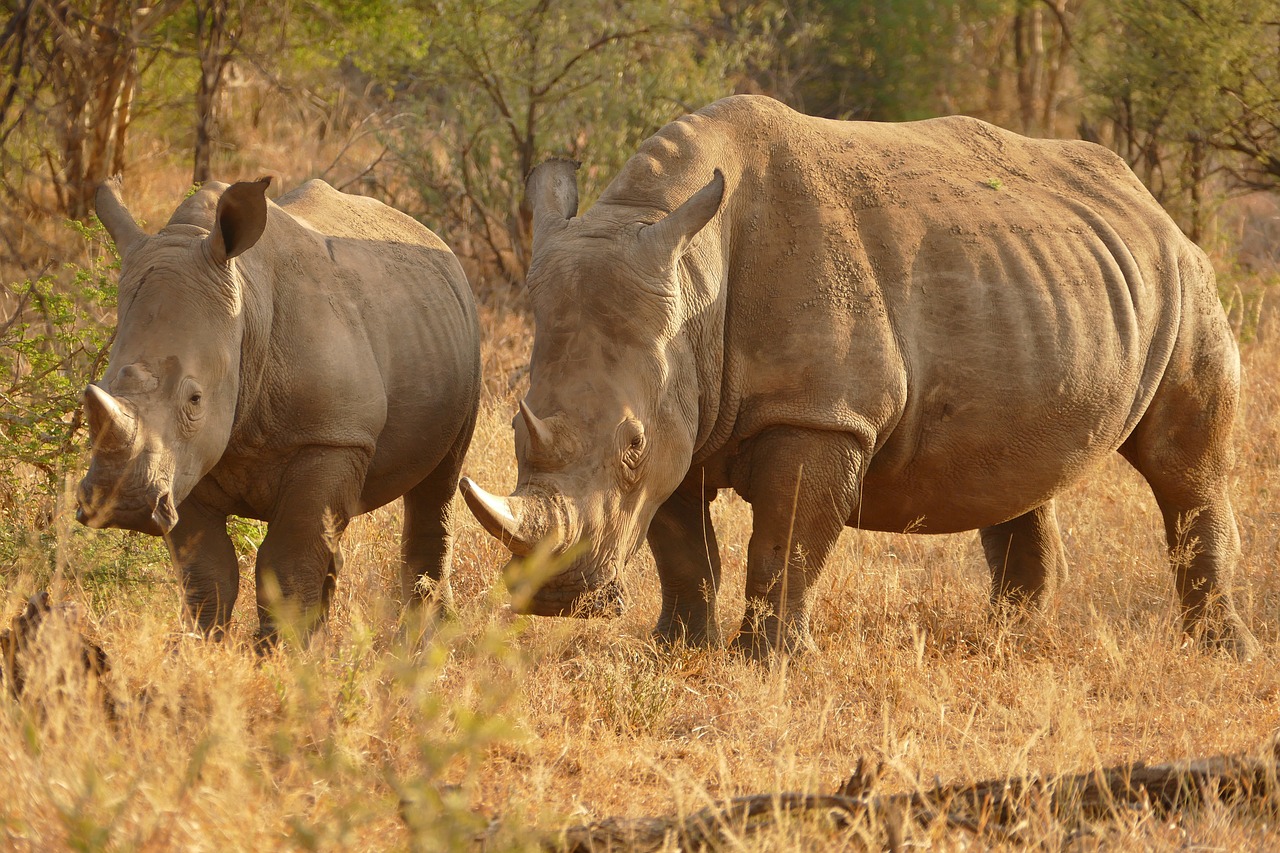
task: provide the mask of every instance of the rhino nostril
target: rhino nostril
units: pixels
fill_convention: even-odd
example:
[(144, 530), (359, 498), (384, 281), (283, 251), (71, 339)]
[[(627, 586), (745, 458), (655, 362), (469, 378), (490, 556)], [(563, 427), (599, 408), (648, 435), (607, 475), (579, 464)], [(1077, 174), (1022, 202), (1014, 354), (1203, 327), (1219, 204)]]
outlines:
[(166, 492), (161, 494), (157, 500), (151, 517), (153, 522), (159, 529), (162, 535), (170, 532), (177, 522), (177, 511), (173, 501), (171, 493)]

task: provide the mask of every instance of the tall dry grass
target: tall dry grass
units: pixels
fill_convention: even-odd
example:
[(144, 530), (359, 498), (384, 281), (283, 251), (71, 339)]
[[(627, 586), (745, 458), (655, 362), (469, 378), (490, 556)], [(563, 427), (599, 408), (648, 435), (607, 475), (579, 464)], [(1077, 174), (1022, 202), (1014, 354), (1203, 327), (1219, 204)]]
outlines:
[[(1118, 457), (1060, 498), (1058, 512), (1072, 569), (1038, 620), (1011, 627), (987, 619), (988, 576), (975, 535), (903, 536), (845, 531), (814, 594), (815, 653), (765, 669), (721, 651), (657, 651), (648, 639), (660, 600), (651, 559), (644, 553), (625, 569), (630, 607), (613, 621), (512, 619), (497, 572), (507, 555), (460, 507), (453, 577), (457, 613), (427, 648), (410, 652), (398, 638), (395, 596), (400, 510), (395, 504), (355, 521), (344, 536), (346, 560), (328, 627), (312, 644), (258, 659), (245, 646), (254, 630), (251, 529), (240, 536), (244, 574), (231, 642), (217, 646), (182, 632), (178, 589), (153, 542), (74, 528), (65, 494), (53, 514), (55, 598), (80, 605), (82, 623), (110, 655), (114, 720), (56, 653), (18, 702), (0, 698), (0, 846), (17, 850), (462, 849), (484, 832), (487, 849), (523, 849), (560, 827), (601, 817), (687, 813), (734, 795), (776, 791), (831, 791), (863, 757), (885, 762), (884, 790), (1031, 772), (1052, 775), (1123, 762), (1249, 750), (1275, 730), (1280, 689), (1280, 593), (1275, 568), (1280, 552), (1280, 338), (1244, 345), (1244, 388), (1235, 489), (1244, 556), (1234, 581), (1242, 614), (1263, 645), (1258, 658), (1245, 662), (1182, 643), (1157, 509), (1147, 487)], [(1172, 821), (1141, 810), (1082, 833), (1070, 824), (1033, 814), (1009, 847), (1264, 849), (1280, 846), (1273, 805), (1240, 812), (1213, 804)], [(466, 473), (497, 490), (515, 482), (510, 419), (525, 385), (530, 329), (508, 305), (482, 308), (486, 388)], [(724, 560), (721, 627), (729, 635), (741, 616), (749, 507), (727, 493), (713, 507)], [(816, 820), (788, 822), (729, 846), (744, 850), (838, 849), (868, 841)], [(181, 166), (144, 170), (125, 192), (154, 229), (177, 203)], [(334, 153), (263, 144), (244, 178), (276, 169), (288, 189)], [(48, 549), (31, 547), (3, 575), (2, 613), (8, 618), (47, 570)], [(940, 825), (912, 834), (913, 842), (945, 850), (1001, 845)], [(103, 565), (130, 548), (131, 573), (102, 576)]]
[[(1275, 575), (1280, 525), (1270, 497), (1279, 489), (1277, 340), (1245, 346), (1245, 394), (1235, 489), (1245, 553), (1235, 582), (1243, 615), (1262, 642), (1262, 654), (1248, 663), (1182, 644), (1155, 506), (1143, 482), (1118, 459), (1062, 497), (1059, 510), (1072, 570), (1039, 620), (1013, 629), (987, 620), (987, 575), (975, 536), (900, 536), (847, 531), (818, 587), (813, 608), (816, 653), (764, 670), (722, 652), (659, 652), (647, 638), (659, 604), (657, 581), (647, 555), (626, 569), (631, 606), (619, 620), (595, 621), (512, 619), (502, 612), (501, 548), (461, 511), (454, 571), (458, 616), (426, 650), (411, 655), (397, 639), (394, 592), (400, 510), (394, 505), (353, 522), (344, 543), (347, 560), (328, 630), (308, 647), (257, 659), (237, 641), (220, 646), (180, 633), (180, 600), (159, 559), (152, 584), (87, 589), (75, 580), (93, 570), (92, 533), (69, 527), (66, 501), (58, 508), (62, 599), (78, 602), (114, 667), (106, 685), (120, 704), (117, 721), (57, 672), (36, 680), (21, 702), (0, 701), (0, 835), (14, 849), (452, 849), (488, 828), (488, 849), (520, 848), (560, 826), (606, 816), (689, 812), (729, 796), (778, 790), (831, 791), (862, 756), (886, 762), (885, 790), (1020, 773), (1057, 774), (1135, 760), (1156, 760), (1251, 749), (1277, 726), (1279, 591)], [(1023, 828), (1024, 841), (1108, 846), (1262, 848), (1280, 843), (1271, 809), (1243, 812), (1211, 807), (1171, 823), (1143, 812), (1082, 837), (1048, 818)], [(485, 323), (490, 383), (467, 470), (487, 483), (510, 485), (514, 477), (509, 419), (521, 387), (518, 366), (528, 336), (510, 316)], [(749, 508), (727, 493), (714, 506), (726, 566), (720, 619), (728, 634), (740, 617)], [(746, 849), (836, 849), (850, 840), (838, 830), (815, 821), (789, 823), (744, 842)], [(253, 630), (251, 573), (245, 573), (233, 639), (248, 642)], [(916, 838), (942, 848), (971, 847), (968, 834), (939, 827)], [(20, 573), (6, 577), (6, 614), (29, 592)]]

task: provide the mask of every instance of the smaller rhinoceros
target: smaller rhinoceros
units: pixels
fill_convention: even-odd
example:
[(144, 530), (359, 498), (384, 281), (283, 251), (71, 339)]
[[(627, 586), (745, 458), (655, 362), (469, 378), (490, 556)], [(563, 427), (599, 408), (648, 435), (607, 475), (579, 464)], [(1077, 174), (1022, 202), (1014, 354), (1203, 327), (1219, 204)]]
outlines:
[(339, 539), (350, 518), (404, 496), (401, 580), (406, 603), (448, 598), (451, 499), (475, 423), (480, 385), (479, 334), (473, 298), (464, 272), (447, 246), (425, 226), (375, 200), (343, 194), (317, 179), (270, 203), (266, 178), (255, 182), (209, 183), (181, 204), (161, 232), (147, 236), (122, 204), (118, 178), (106, 182), (97, 193), (97, 213), (121, 252), (118, 327), (107, 370), (83, 395), (93, 453), (89, 470), (78, 488), (78, 521), (92, 528), (118, 527), (164, 537), (178, 571), (190, 616), (204, 633), (221, 637), (231, 617), (239, 585), (238, 557), (225, 527), (229, 514), (268, 521), (268, 531), (256, 558), (259, 639), (274, 638), (276, 604), (300, 616), (305, 631), (326, 615), (341, 561)]

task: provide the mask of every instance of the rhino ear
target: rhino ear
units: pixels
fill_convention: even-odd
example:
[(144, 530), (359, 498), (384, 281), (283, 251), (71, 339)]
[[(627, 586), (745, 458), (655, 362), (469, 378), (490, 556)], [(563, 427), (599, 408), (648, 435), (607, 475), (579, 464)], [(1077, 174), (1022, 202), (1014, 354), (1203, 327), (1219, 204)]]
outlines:
[(145, 235), (124, 205), (121, 196), (122, 177), (117, 174), (104, 181), (97, 189), (95, 199), (95, 212), (115, 243), (120, 256), (125, 254), (130, 246), (134, 244)]
[(665, 258), (678, 258), (683, 255), (698, 232), (708, 224), (718, 211), (723, 200), (725, 181), (722, 171), (716, 167), (712, 180), (695, 193), (674, 211), (662, 219), (642, 229), (640, 233), (640, 240)]
[(580, 164), (575, 161), (563, 158), (553, 158), (535, 167), (526, 180), (526, 202), (531, 210), (535, 235), (562, 223), (577, 214), (578, 197), (575, 173)]
[(211, 255), (215, 262), (221, 264), (241, 254), (253, 246), (261, 236), (265, 228), (267, 215), (266, 192), (272, 178), (268, 176), (252, 182), (238, 182), (230, 186), (220, 197), (216, 211), (214, 227), (207, 240)]

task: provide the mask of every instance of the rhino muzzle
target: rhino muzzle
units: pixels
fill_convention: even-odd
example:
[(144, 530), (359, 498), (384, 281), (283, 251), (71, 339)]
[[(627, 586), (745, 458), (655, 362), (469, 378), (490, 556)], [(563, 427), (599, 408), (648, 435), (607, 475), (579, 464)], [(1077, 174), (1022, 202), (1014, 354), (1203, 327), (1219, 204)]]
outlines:
[(615, 571), (608, 571), (610, 561), (597, 554), (582, 555), (532, 590), (524, 589), (520, 569), (523, 562), (542, 543), (550, 544), (547, 554), (551, 560), (563, 554), (577, 541), (572, 508), (556, 496), (533, 487), (524, 489), (508, 498), (492, 495), (467, 478), (463, 478), (459, 485), (466, 503), (483, 527), (511, 551), (514, 557), (504, 570), (504, 577), (512, 591), (516, 611), (526, 615), (591, 617), (620, 615), (624, 605), (624, 591)]
[(171, 491), (158, 491), (149, 497), (122, 496), (112, 490), (96, 487), (87, 477), (81, 483), (77, 491), (77, 504), (76, 521), (91, 529), (116, 528), (135, 531), (149, 535), (162, 536), (170, 532), (179, 519)]
[(625, 593), (623, 585), (615, 578), (593, 589), (581, 572), (571, 567), (548, 581), (527, 598), (519, 598), (512, 603), (515, 612), (525, 615), (560, 617), (593, 618), (613, 618), (621, 615), (625, 608)]

